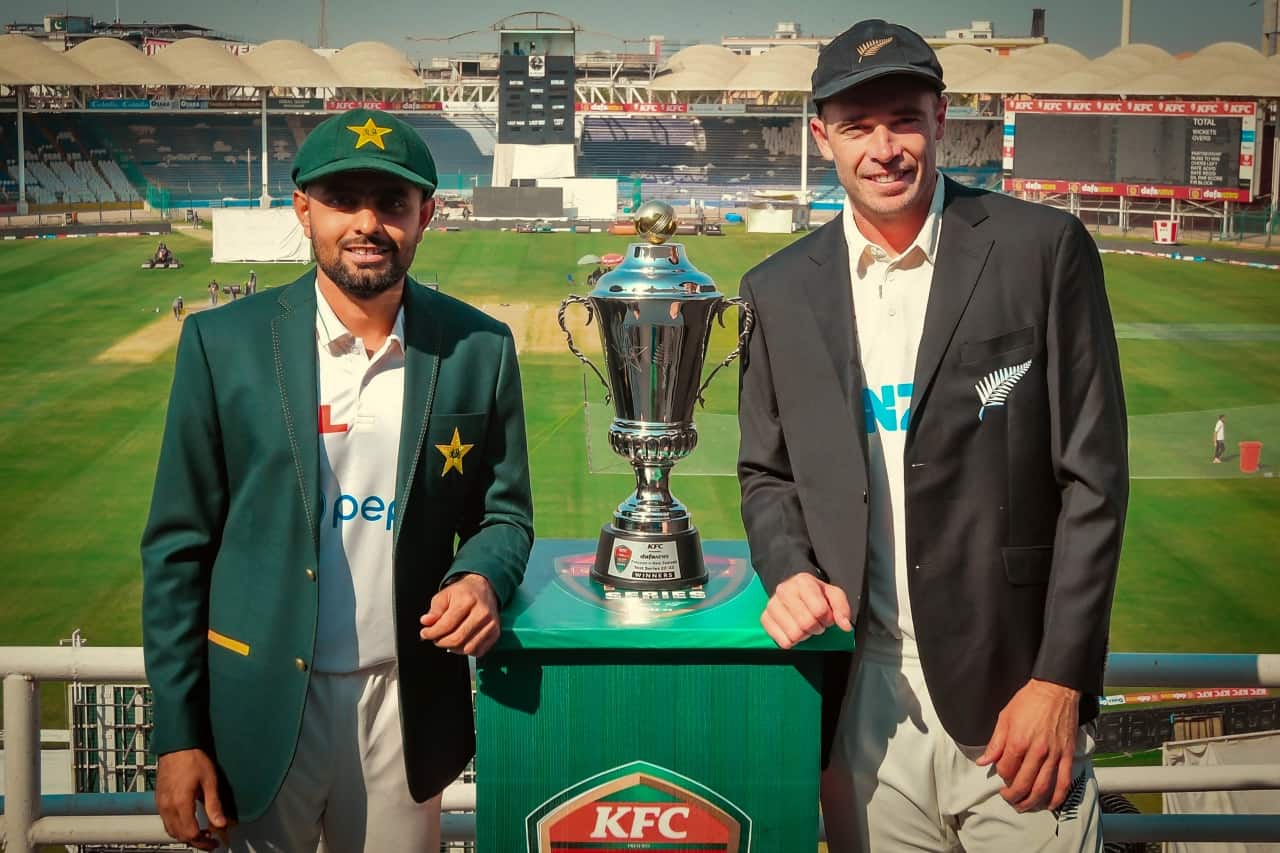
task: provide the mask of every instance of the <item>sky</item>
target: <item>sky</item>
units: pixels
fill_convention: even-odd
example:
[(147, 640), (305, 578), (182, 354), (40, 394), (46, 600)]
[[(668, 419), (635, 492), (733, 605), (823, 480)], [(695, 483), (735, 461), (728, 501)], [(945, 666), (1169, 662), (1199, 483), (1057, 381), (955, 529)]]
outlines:
[[(783, 13), (777, 0), (704, 0), (698, 4), (683, 0), (597, 0), (569, 3), (540, 0), (535, 4), (570, 16), (580, 29), (579, 50), (639, 50), (639, 41), (654, 33), (678, 43), (717, 43), (726, 35), (770, 35), (778, 21), (795, 21), (804, 34), (835, 35), (862, 17), (884, 17), (931, 36), (968, 25), (973, 20), (992, 20), (997, 35), (1027, 35), (1034, 5), (1045, 8), (1048, 40), (1070, 46), (1090, 57), (1100, 56), (1119, 43), (1121, 0), (901, 0), (851, 3), (846, 0), (789, 0)], [(488, 0), (470, 3), (429, 0), (326, 0), (328, 47), (341, 47), (364, 39), (388, 42), (413, 59), (496, 51), (495, 22), (531, 6), (528, 0), (505, 4)], [(112, 21), (118, 11), (123, 21), (177, 21), (210, 27), (251, 43), (286, 38), (317, 45), (321, 0), (10, 0), (0, 0), (0, 21), (39, 21), (45, 13), (71, 13)], [(1256, 48), (1261, 46), (1262, 8), (1279, 0), (1133, 0), (1132, 41), (1152, 43), (1174, 53), (1193, 51), (1218, 41), (1238, 41)]]

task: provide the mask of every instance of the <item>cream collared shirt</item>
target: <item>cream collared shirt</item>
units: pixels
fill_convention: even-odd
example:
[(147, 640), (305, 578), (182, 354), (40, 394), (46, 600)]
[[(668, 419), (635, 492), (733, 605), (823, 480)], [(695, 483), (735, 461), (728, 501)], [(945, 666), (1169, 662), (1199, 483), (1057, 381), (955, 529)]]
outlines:
[(404, 394), (404, 309), (399, 310), (391, 333), (378, 351), (370, 356), (361, 339), (354, 336), (339, 319), (316, 284), (316, 333), (318, 369), (321, 507), (318, 573), (319, 606), (313, 668), (322, 672), (350, 672), (396, 658), (393, 598), (393, 540), (396, 478)]
[[(918, 659), (907, 584), (903, 455), (912, 399), (914, 371), (928, 303), (940, 233), (945, 190), (942, 175), (938, 173), (929, 213), (913, 243), (896, 257), (866, 239), (855, 224), (851, 204), (847, 199), (841, 219), (848, 248), (853, 303), (864, 387), (861, 391), (869, 453), (869, 607), (871, 633), (901, 639), (903, 659)], [(915, 519), (916, 524), (928, 524), (928, 519)]]

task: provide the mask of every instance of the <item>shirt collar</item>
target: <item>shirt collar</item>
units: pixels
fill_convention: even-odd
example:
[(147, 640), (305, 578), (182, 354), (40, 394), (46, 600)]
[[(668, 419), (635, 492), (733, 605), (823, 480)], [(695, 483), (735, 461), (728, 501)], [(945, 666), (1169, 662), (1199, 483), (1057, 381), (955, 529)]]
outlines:
[[(937, 172), (933, 194), (928, 214), (913, 242), (897, 258), (905, 258), (917, 249), (923, 252), (927, 261), (933, 264), (939, 240), (942, 214), (945, 201), (945, 182), (941, 172)], [(856, 263), (873, 245), (859, 230), (853, 216), (852, 205), (847, 198), (842, 213), (842, 224), (849, 252), (850, 259)], [(877, 246), (875, 251), (883, 253), (882, 249)]]
[[(322, 344), (331, 348), (345, 337), (354, 340), (354, 336), (338, 317), (320, 289), (317, 281), (315, 285), (317, 310), (316, 326), (317, 340)], [(404, 350), (404, 309), (402, 303), (399, 308), (388, 340), (394, 340)]]

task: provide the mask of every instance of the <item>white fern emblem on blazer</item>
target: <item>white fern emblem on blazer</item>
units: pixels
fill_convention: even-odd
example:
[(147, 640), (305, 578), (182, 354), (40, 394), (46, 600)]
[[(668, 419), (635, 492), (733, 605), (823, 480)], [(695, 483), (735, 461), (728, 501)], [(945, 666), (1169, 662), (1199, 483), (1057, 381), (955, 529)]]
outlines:
[(978, 416), (981, 421), (987, 408), (1003, 406), (1007, 397), (1015, 385), (1029, 371), (1032, 361), (1030, 359), (1023, 363), (998, 369), (987, 375), (981, 382), (974, 386), (981, 404)]

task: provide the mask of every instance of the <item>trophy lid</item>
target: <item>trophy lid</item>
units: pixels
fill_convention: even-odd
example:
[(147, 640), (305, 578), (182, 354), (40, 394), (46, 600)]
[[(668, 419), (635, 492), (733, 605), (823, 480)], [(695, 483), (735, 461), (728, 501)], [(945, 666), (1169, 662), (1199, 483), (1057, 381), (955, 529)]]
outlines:
[(714, 280), (689, 263), (683, 244), (666, 242), (676, 231), (678, 219), (671, 205), (661, 201), (648, 201), (637, 210), (634, 219), (637, 231), (646, 241), (629, 244), (623, 262), (612, 271), (600, 277), (590, 296), (599, 299), (649, 297), (670, 298), (675, 297), (720, 298)]

